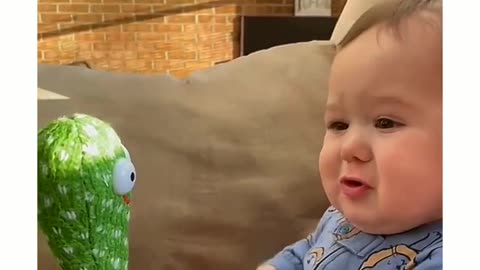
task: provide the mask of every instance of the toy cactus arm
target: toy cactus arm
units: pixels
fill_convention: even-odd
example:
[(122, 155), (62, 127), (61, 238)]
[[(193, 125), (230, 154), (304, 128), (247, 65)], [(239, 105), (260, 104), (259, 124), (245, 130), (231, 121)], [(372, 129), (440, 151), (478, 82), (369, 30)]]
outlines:
[(38, 219), (40, 228), (47, 237), (49, 246), (63, 270), (87, 270), (92, 269), (101, 270), (128, 269), (128, 228), (130, 216), (129, 200), (136, 178), (136, 173), (128, 152), (111, 126), (96, 118), (81, 114), (76, 114), (71, 117), (63, 117), (52, 122), (38, 133)]

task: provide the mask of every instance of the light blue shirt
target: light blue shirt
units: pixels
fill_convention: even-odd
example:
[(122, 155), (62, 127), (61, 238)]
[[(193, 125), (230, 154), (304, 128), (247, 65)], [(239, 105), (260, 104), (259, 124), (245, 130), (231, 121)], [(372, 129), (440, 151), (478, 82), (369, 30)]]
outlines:
[(427, 270), (442, 270), (442, 249), (443, 245), (442, 230), (442, 222), (432, 223), (401, 234), (384, 236), (367, 234), (361, 232), (346, 221), (342, 214), (335, 209), (331, 207), (325, 213), (315, 231), (307, 237), (285, 248), (266, 263), (272, 265), (278, 270), (365, 270), (369, 269), (380, 270), (400, 270), (404, 269)]

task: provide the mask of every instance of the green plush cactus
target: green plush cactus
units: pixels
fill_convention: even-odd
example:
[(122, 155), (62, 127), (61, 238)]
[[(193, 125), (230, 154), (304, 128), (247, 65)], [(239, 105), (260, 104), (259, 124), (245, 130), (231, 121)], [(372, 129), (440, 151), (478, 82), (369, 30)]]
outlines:
[(128, 269), (128, 231), (130, 215), (129, 201), (136, 178), (136, 173), (129, 154), (116, 133), (110, 125), (94, 117), (82, 114), (75, 114), (70, 117), (63, 117), (53, 121), (38, 132), (38, 220), (40, 229), (47, 237), (49, 247), (63, 270), (105, 270)]

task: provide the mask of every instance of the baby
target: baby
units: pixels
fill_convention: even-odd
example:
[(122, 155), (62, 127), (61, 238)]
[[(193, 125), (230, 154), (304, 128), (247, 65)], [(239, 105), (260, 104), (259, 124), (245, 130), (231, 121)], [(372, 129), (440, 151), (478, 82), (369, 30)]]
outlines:
[(319, 169), (324, 189), (332, 206), (325, 212), (314, 232), (307, 237), (285, 248), (257, 269), (302, 270), (330, 269), (334, 270), (391, 269), (442, 269), (442, 1), (406, 0), (393, 9), (385, 5), (373, 9), (355, 25), (342, 43), (332, 65), (331, 70), (325, 116), (326, 133), (319, 159)]

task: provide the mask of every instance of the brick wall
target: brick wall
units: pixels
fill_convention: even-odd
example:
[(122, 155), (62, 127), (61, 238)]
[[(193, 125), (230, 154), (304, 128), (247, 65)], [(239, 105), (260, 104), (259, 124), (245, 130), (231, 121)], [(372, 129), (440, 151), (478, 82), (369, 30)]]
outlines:
[[(67, 64), (85, 60), (92, 68), (120, 72), (149, 73), (168, 73), (176, 76), (183, 77), (194, 71), (212, 66), (216, 63), (230, 60), (238, 56), (239, 40), (239, 15), (293, 15), (294, 0), (112, 0), (38, 0), (38, 59), (39, 63)], [(333, 0), (332, 12), (335, 16), (339, 14), (346, 0)]]

